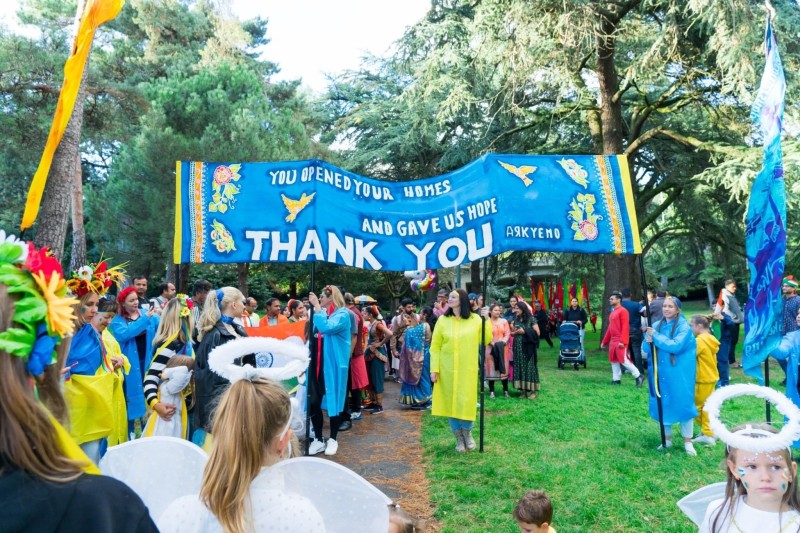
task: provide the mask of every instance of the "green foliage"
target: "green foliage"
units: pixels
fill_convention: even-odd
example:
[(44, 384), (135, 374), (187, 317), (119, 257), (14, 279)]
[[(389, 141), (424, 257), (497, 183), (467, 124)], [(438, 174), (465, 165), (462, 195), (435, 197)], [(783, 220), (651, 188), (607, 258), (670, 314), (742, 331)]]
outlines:
[[(434, 2), (426, 18), (406, 32), (391, 57), (376, 59), (332, 83), (325, 107), (333, 125), (325, 138), (341, 140), (348, 148), (345, 154), (348, 167), (396, 181), (449, 171), (487, 151), (503, 153), (603, 153), (614, 130), (603, 130), (606, 121), (619, 114), (623, 149), (627, 150), (634, 180), (637, 214), (644, 244), (660, 255), (647, 263), (659, 275), (670, 275), (660, 257), (669, 257), (676, 247), (685, 272), (675, 272), (681, 286), (695, 286), (700, 280), (694, 274), (709, 252), (712, 264), (725, 264), (730, 271), (742, 272), (744, 263), (739, 243), (744, 242), (741, 206), (760, 163), (760, 148), (754, 146), (748, 111), (763, 63), (762, 41), (764, 13), (760, 3), (742, 0), (732, 2), (660, 0), (617, 2), (491, 0), (477, 3), (465, 1)], [(798, 90), (794, 74), (800, 51), (785, 30), (797, 26), (800, 16), (790, 2), (783, 2), (776, 23), (789, 82), (788, 102)], [(601, 90), (602, 74), (598, 46), (614, 46), (612, 70), (619, 80), (605, 101)], [(797, 145), (791, 140), (786, 148), (787, 186), (797, 188)], [(613, 21), (612, 33), (604, 34), (603, 20)], [(789, 109), (788, 118), (796, 124), (797, 109)], [(710, 236), (711, 246), (702, 246), (703, 236)]]
[(100, 246), (116, 258), (130, 261), (132, 270), (149, 274), (161, 271), (171, 259), (174, 198), (165, 192), (174, 190), (175, 160), (190, 160), (235, 162), (304, 159), (325, 152), (313, 142), (314, 124), (304, 98), (296, 92), (297, 84), (292, 82), (273, 82), (268, 78), (275, 70), (275, 65), (258, 59), (247, 47), (251, 43), (264, 43), (264, 21), (249, 24), (245, 30), (239, 23), (221, 18), (204, 3), (188, 6), (182, 2), (152, 2), (143, 0), (133, 3), (134, 12), (121, 22), (118, 28), (142, 39), (137, 46), (122, 46), (119, 53), (129, 53), (124, 72), (141, 76), (136, 88), (149, 104), (138, 122), (136, 135), (123, 145), (113, 161), (107, 181), (99, 183), (87, 194), (91, 199), (88, 210), (94, 224), (91, 231)]

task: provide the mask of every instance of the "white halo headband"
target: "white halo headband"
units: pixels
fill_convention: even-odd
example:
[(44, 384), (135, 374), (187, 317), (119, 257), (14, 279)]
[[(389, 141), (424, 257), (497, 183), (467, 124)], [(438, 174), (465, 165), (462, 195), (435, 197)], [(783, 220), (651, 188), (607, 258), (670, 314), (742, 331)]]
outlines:
[[(783, 394), (771, 388), (752, 384), (737, 384), (721, 387), (711, 394), (706, 401), (703, 410), (709, 415), (709, 424), (714, 434), (730, 447), (755, 452), (767, 453), (789, 448), (800, 436), (800, 409), (788, 398)], [(725, 400), (737, 397), (751, 395), (764, 399), (772, 403), (778, 411), (788, 419), (786, 423), (778, 433), (773, 433), (749, 427), (733, 433), (719, 419), (721, 405)], [(752, 434), (763, 436), (756, 438), (748, 436)]]
[[(283, 340), (267, 337), (242, 337), (214, 348), (209, 354), (208, 361), (209, 368), (216, 374), (233, 382), (243, 379), (253, 380), (259, 378), (265, 378), (277, 381), (285, 380), (297, 377), (307, 370), (309, 359), (308, 349), (301, 339), (297, 337), (292, 337)], [(250, 365), (241, 366), (234, 364), (234, 360), (250, 354), (257, 354), (257, 358), (265, 361), (266, 367), (255, 368)]]

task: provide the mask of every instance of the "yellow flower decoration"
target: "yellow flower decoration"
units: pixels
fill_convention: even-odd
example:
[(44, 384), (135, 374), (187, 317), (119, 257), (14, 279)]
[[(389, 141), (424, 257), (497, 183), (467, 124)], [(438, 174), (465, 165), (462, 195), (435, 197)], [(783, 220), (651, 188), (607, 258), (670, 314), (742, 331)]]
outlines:
[(74, 311), (73, 306), (79, 302), (79, 300), (64, 296), (66, 289), (66, 285), (64, 280), (58, 272), (52, 272), (49, 282), (46, 281), (43, 274), (31, 273), (32, 277), (41, 291), (43, 297), (47, 303), (47, 313), (48, 317), (47, 324), (49, 334), (54, 335), (64, 336), (73, 331)]

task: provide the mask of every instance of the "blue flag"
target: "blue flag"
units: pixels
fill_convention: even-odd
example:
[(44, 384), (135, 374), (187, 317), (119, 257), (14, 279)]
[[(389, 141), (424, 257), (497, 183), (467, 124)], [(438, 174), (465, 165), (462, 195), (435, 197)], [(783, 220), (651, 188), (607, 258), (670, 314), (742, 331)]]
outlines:
[(629, 254), (641, 253), (630, 175), (625, 156), (544, 156), (488, 154), (455, 171), (435, 177), (399, 182), (380, 181), (355, 174), (318, 160), (259, 163), (229, 163), (179, 162), (177, 166), (177, 199), (174, 250), (176, 263), (293, 262), (321, 261), (367, 269), (403, 271), (450, 267), (508, 251), (523, 250)]
[(785, 221), (786, 215), (785, 185), (783, 176), (781, 142), (782, 121), (784, 108), (785, 78), (771, 22), (768, 16), (765, 37), (766, 63), (759, 90), (752, 108), (751, 115), (761, 134), (764, 146), (763, 167), (755, 179), (751, 193), (746, 220), (746, 250), (750, 279), (749, 292), (745, 309), (745, 335), (743, 359), (744, 372), (763, 382), (761, 364), (780, 341), (783, 307), (781, 284), (785, 265), (786, 235)]

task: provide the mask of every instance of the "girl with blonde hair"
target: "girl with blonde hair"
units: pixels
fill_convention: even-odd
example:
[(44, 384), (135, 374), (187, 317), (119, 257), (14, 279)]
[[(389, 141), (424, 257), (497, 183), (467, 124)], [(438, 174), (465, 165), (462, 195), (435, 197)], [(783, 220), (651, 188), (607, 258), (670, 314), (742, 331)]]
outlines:
[(283, 491), (283, 481), (267, 468), (289, 457), (297, 449), (296, 440), (290, 427), (292, 409), (289, 397), (282, 385), (262, 377), (252, 380), (242, 379), (233, 383), (221, 398), (213, 424), (214, 446), (205, 469), (199, 496), (189, 496), (178, 499), (165, 511), (159, 524), (162, 532), (222, 531), (228, 533), (294, 531), (325, 531), (325, 525), (321, 515), (309, 500), (301, 496)]
[[(196, 351), (195, 389), (196, 395), (195, 402), (196, 406), (195, 425), (199, 430), (209, 431), (212, 407), (228, 385), (228, 380), (213, 373), (208, 366), (208, 355), (216, 347), (238, 338), (248, 336), (244, 329), (235, 319), (240, 319), (245, 309), (245, 298), (239, 289), (232, 287), (225, 287), (209, 291), (197, 326), (197, 337), (199, 342)], [(255, 366), (254, 356), (250, 362), (246, 356), (236, 362), (242, 364), (248, 362)]]
[[(65, 429), (38, 399), (37, 394), (46, 389), (51, 397), (49, 405), (63, 404), (58, 385), (65, 354), (55, 350), (61, 339), (72, 331), (72, 299), (66, 298), (62, 289), (64, 281), (60, 265), (46, 250), (36, 250), (32, 245), (8, 238), (0, 231), (0, 505), (3, 509), (3, 530), (16, 531), (114, 531), (143, 533), (157, 531), (141, 499), (122, 483), (114, 479), (100, 475), (97, 469), (70, 438)], [(38, 332), (49, 332), (42, 335), (20, 335)]]
[[(179, 411), (178, 406), (157, 397), (162, 374), (171, 358), (177, 355), (189, 355), (193, 353), (190, 336), (193, 327), (192, 304), (186, 295), (180, 293), (168, 303), (163, 311), (153, 344), (155, 348), (155, 353), (143, 381), (145, 399), (149, 408), (153, 410), (163, 421), (168, 421)], [(185, 414), (185, 407), (181, 412)]]

